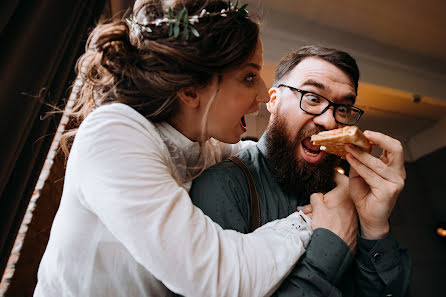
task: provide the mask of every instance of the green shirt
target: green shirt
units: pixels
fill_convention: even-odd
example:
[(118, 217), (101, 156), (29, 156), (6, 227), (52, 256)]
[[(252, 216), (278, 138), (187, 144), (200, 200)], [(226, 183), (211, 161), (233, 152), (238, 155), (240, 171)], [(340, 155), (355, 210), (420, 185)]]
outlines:
[[(279, 297), (296, 296), (404, 296), (409, 286), (411, 271), (411, 262), (406, 248), (401, 248), (390, 232), (385, 238), (378, 240), (367, 240), (359, 237), (356, 255), (353, 254), (343, 240), (327, 229), (320, 228), (315, 230), (306, 251), (290, 274), (273, 295)], [(250, 221), (249, 190), (246, 178), (241, 168), (231, 161), (226, 160), (208, 169), (195, 180), (191, 189), (190, 195), (194, 204), (201, 208), (206, 215), (226, 229), (231, 229), (244, 233), (249, 233)], [(237, 156), (247, 165), (255, 181), (259, 198), (261, 218), (261, 226), (273, 220), (284, 218), (296, 211), (297, 206), (301, 205), (309, 198), (283, 192), (270, 169), (266, 157), (266, 138), (264, 134), (258, 144), (240, 152)]]

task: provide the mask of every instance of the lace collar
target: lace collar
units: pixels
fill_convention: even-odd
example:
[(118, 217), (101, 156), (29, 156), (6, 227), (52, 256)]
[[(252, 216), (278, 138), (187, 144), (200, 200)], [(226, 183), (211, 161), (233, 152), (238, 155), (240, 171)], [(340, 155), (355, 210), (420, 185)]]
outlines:
[[(161, 123), (156, 123), (155, 125), (162, 139), (166, 145), (170, 154), (172, 160), (177, 170), (179, 175), (184, 182), (194, 177), (194, 175), (198, 174), (203, 163), (203, 159), (200, 153), (200, 144), (189, 139), (165, 121)], [(183, 184), (188, 190), (191, 183), (190, 181)]]

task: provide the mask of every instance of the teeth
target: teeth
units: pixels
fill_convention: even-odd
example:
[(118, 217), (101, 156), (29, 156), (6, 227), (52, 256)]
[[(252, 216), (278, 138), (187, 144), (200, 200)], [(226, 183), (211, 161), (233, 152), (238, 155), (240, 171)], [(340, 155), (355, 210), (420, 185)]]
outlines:
[(313, 157), (317, 156), (319, 153), (315, 153), (311, 152), (305, 148), (304, 149), (305, 153)]

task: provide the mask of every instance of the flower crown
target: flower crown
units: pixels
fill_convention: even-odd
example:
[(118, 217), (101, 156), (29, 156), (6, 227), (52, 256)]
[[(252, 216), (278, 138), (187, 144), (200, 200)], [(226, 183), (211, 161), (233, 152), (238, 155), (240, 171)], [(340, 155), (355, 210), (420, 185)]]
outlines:
[(189, 16), (186, 8), (184, 8), (175, 16), (171, 7), (165, 10), (169, 15), (149, 22), (145, 17), (142, 23), (137, 22), (133, 15), (126, 19), (129, 29), (133, 31), (137, 36), (142, 32), (150, 33), (153, 30), (149, 26), (161, 26), (164, 24), (168, 24), (168, 32), (169, 36), (173, 35), (176, 39), (180, 34), (181, 29), (185, 40), (188, 40), (191, 32), (196, 37), (200, 36), (199, 32), (192, 26), (196, 23), (199, 23), (199, 19), (209, 16), (217, 16), (226, 17), (229, 11), (233, 11), (241, 13), (244, 17), (248, 16), (248, 12), (246, 8), (248, 4), (244, 4), (238, 8), (238, 0), (234, 6), (230, 0), (228, 0), (226, 9), (223, 9), (219, 12), (207, 12), (204, 8), (199, 15), (195, 15)]

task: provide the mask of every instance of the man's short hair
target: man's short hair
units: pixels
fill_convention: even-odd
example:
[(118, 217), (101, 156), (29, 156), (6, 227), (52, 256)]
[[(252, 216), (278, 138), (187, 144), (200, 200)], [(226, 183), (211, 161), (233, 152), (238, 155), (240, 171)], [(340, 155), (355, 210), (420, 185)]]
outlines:
[(353, 81), (356, 93), (357, 93), (358, 83), (360, 73), (358, 67), (354, 58), (345, 52), (334, 49), (321, 46), (310, 45), (291, 52), (286, 56), (281, 59), (276, 69), (273, 86), (277, 86), (280, 80), (304, 59), (310, 57), (318, 57), (336, 66), (346, 73)]

